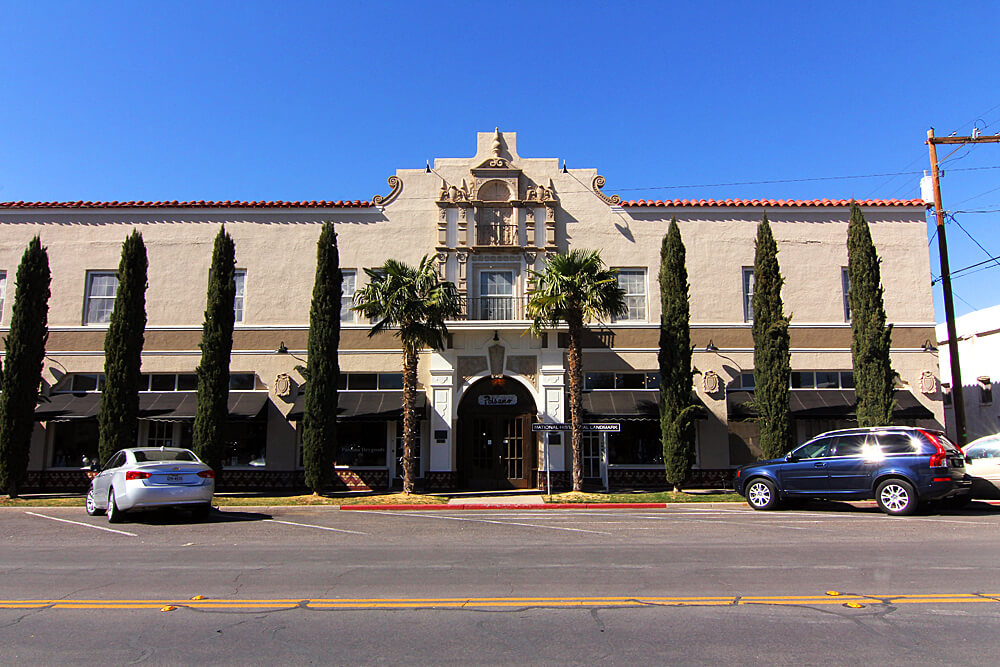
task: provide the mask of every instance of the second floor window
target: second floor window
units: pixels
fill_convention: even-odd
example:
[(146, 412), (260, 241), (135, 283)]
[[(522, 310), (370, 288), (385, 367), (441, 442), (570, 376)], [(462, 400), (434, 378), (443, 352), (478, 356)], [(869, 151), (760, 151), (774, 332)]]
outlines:
[(106, 272), (92, 271), (87, 273), (87, 287), (84, 308), (84, 324), (90, 325), (95, 324), (106, 324), (110, 321), (118, 286), (118, 281), (115, 272)]
[(503, 270), (480, 271), (479, 296), (479, 319), (488, 320), (510, 320), (514, 318), (514, 276), (513, 271)]
[(350, 309), (353, 307), (354, 296), (356, 289), (356, 272), (353, 270), (344, 270), (342, 273), (342, 288), (341, 307), (340, 322), (352, 324), (355, 322), (355, 313)]
[(742, 278), (743, 305), (744, 317), (744, 322), (753, 322), (753, 299), (755, 280), (753, 267), (743, 267)]
[(849, 299), (850, 285), (849, 275), (847, 267), (843, 267), (841, 272), (842, 282), (844, 317), (845, 322), (851, 322), (851, 312)]
[(244, 321), (245, 290), (246, 276), (246, 270), (238, 269), (234, 272), (235, 292), (234, 305), (235, 323), (241, 323)]
[(625, 300), (628, 310), (625, 316), (618, 321), (646, 321), (646, 300), (645, 269), (618, 269), (618, 279), (619, 287), (625, 292)]

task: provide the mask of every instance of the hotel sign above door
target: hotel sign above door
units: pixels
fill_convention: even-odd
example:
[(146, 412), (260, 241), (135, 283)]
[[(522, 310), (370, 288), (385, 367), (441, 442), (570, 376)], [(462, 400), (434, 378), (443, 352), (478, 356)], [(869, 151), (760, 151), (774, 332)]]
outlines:
[(490, 394), (486, 395), (480, 395), (478, 398), (478, 404), (482, 406), (510, 406), (517, 405), (518, 399), (516, 395), (512, 394)]
[[(590, 432), (620, 432), (620, 423), (583, 423), (581, 426), (583, 431)], [(532, 432), (563, 431), (568, 431), (572, 430), (571, 424), (561, 423), (534, 423), (532, 426)]]

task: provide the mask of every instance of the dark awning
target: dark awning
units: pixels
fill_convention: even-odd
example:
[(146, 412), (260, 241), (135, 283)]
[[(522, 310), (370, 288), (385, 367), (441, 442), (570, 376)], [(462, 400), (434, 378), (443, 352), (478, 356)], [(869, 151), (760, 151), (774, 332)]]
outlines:
[[(852, 419), (856, 417), (856, 400), (854, 390), (812, 389), (791, 390), (789, 400), (792, 416), (798, 418), (829, 418)], [(898, 390), (893, 394), (897, 405), (893, 415), (899, 419), (933, 419), (933, 413), (921, 404), (909, 390)], [(746, 391), (728, 392), (727, 399), (729, 418), (752, 418), (756, 416), (756, 412), (750, 404), (754, 394)]]
[(609, 419), (620, 420), (659, 420), (659, 390), (592, 390), (583, 392), (582, 397), (582, 403), (585, 418), (589, 420)]
[(59, 393), (48, 396), (40, 396), (34, 413), (36, 421), (64, 421), (82, 419), (93, 419), (97, 417), (100, 406), (101, 395), (97, 393)]
[[(378, 391), (338, 391), (338, 417), (343, 420), (370, 421), (401, 420), (403, 413), (403, 392), (399, 390), (382, 390)], [(301, 420), (304, 413), (305, 397), (304, 393), (298, 396), (287, 418), (293, 421)], [(415, 407), (420, 417), (425, 413), (427, 403), (425, 394), (419, 391), (416, 396)]]
[[(58, 393), (47, 397), (41, 397), (35, 411), (35, 421), (64, 421), (80, 419), (93, 419), (97, 417), (100, 407), (101, 393)], [(189, 421), (194, 419), (197, 406), (197, 394), (193, 392), (139, 392), (139, 418), (160, 421)], [(229, 418), (233, 420), (249, 420), (259, 415), (267, 400), (267, 393), (262, 391), (230, 391), (228, 405)]]

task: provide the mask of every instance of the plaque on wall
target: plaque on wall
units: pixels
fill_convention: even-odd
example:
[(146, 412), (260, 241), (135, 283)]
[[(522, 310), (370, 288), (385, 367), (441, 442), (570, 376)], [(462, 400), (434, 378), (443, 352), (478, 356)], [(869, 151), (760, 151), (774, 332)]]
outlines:
[(479, 405), (484, 406), (512, 406), (518, 404), (517, 396), (512, 394), (490, 394), (488, 395), (480, 395), (478, 398)]

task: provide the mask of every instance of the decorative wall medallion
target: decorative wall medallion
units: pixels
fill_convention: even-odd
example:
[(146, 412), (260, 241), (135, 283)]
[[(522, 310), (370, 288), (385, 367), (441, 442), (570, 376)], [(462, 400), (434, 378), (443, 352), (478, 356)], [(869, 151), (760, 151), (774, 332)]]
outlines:
[(378, 206), (383, 205), (398, 195), (402, 188), (402, 181), (398, 176), (394, 175), (388, 178), (387, 182), (391, 189), (391, 190), (386, 196), (378, 195), (373, 196), (372, 201), (373, 205)]
[(710, 370), (703, 374), (703, 388), (706, 393), (711, 395), (717, 393), (720, 389), (721, 384), (719, 376), (715, 372)]
[(487, 362), (485, 357), (479, 356), (459, 356), (457, 359), (457, 373), (463, 382), (467, 381), (472, 377), (483, 371), (487, 370)]
[(937, 387), (937, 380), (933, 372), (929, 370), (926, 370), (921, 373), (919, 384), (921, 392), (928, 395), (936, 393)]
[(276, 374), (273, 385), (274, 395), (281, 398), (287, 398), (291, 393), (291, 377), (285, 373)]
[(621, 197), (617, 195), (609, 197), (600, 190), (604, 187), (606, 181), (604, 177), (598, 174), (593, 180), (592, 185), (593, 190), (595, 193), (601, 200), (610, 205), (619, 205), (621, 202)]

